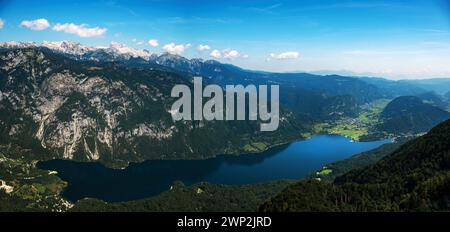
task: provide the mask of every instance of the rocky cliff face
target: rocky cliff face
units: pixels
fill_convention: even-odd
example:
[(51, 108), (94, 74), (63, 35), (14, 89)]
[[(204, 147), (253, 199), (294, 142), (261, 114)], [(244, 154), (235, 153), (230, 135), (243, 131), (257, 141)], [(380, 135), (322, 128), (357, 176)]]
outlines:
[(282, 121), (281, 130), (273, 133), (259, 134), (257, 122), (173, 122), (169, 112), (173, 100), (170, 96), (171, 88), (176, 84), (191, 84), (190, 78), (170, 72), (149, 69), (129, 68), (122, 64), (72, 59), (43, 47), (26, 47), (24, 48), (9, 48), (0, 50), (0, 125), (2, 141), (13, 141), (33, 147), (39, 147), (49, 152), (53, 158), (59, 158), (110, 163), (137, 161), (148, 159), (197, 159), (225, 153), (245, 152), (244, 146), (256, 142), (284, 142), (298, 137), (301, 126), (293, 121), (293, 114), (286, 114)]
[[(99, 160), (101, 151), (113, 154), (114, 149), (113, 144), (115, 140), (126, 139), (142, 136), (157, 139), (165, 139), (170, 137), (175, 128), (162, 122), (144, 121), (130, 128), (123, 128), (118, 125), (139, 108), (155, 105), (159, 112), (167, 112), (164, 97), (161, 89), (141, 83), (127, 85), (123, 80), (107, 77), (101, 67), (85, 67), (77, 70), (66, 63), (48, 58), (43, 51), (32, 49), (7, 51), (1, 55), (2, 85), (1, 95), (2, 102), (7, 101), (15, 112), (21, 112), (32, 120), (36, 128), (33, 135), (41, 144), (45, 148), (57, 149), (63, 158), (72, 159), (76, 156), (77, 151), (84, 150), (84, 159)], [(18, 123), (10, 125), (9, 135), (13, 137), (24, 133), (22, 126)], [(146, 73), (150, 78), (157, 78), (151, 73)]]

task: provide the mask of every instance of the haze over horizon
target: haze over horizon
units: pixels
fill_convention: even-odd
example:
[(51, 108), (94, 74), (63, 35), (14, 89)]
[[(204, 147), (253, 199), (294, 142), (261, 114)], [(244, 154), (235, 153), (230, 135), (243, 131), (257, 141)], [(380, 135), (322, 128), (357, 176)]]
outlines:
[(0, 0), (0, 41), (32, 41), (36, 42), (69, 40), (92, 46), (108, 46), (112, 41), (136, 49), (145, 49), (155, 53), (167, 52), (191, 58), (215, 59), (219, 61), (236, 65), (247, 69), (280, 72), (302, 71), (316, 73), (332, 73), (382, 77), (392, 79), (417, 79), (450, 77), (450, 6), (447, 0), (422, 1), (418, 0), (406, 1), (333, 1), (329, 0), (311, 1), (237, 1), (215, 2), (199, 0), (195, 1), (81, 1), (73, 2), (41, 1), (37, 2)]

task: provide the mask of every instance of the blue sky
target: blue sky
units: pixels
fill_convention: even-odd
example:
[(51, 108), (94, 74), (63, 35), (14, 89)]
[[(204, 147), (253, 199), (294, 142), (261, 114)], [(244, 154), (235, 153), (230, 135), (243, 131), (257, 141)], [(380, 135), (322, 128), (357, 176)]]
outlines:
[[(361, 75), (373, 75), (396, 79), (411, 78), (450, 77), (450, 4), (448, 0), (369, 1), (365, 0), (323, 1), (325, 0), (295, 1), (212, 1), (174, 1), (154, 0), (150, 1), (10, 1), (0, 0), (0, 41), (51, 41), (70, 40), (93, 46), (107, 46), (113, 41), (125, 44), (127, 46), (159, 53), (166, 51), (180, 54), (189, 58), (196, 57), (207, 59), (213, 59), (251, 69), (288, 72), (292, 71), (331, 72)], [(157, 40), (157, 46), (150, 45), (148, 40)], [(208, 45), (200, 49), (198, 45)]]

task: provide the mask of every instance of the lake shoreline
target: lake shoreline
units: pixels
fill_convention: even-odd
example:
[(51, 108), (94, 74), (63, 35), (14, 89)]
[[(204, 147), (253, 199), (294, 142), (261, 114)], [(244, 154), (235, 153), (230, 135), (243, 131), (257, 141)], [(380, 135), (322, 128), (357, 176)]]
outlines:
[(262, 152), (236, 155), (218, 155), (213, 158), (198, 160), (149, 160), (139, 163), (131, 163), (126, 169), (112, 169), (99, 162), (84, 162), (64, 160), (54, 160), (38, 162), (37, 167), (39, 168), (58, 172), (58, 177), (67, 182), (68, 186), (61, 195), (72, 202), (88, 197), (110, 202), (128, 201), (142, 199), (155, 196), (165, 191), (176, 181), (180, 181), (189, 186), (196, 183), (205, 182), (213, 184), (234, 185), (255, 184), (278, 180), (299, 180), (309, 176), (315, 170), (325, 164), (334, 161), (343, 159), (355, 154), (375, 148), (383, 144), (392, 142), (388, 140), (383, 140), (372, 142), (354, 142), (350, 139), (339, 135), (315, 135), (313, 137), (271, 147)]
[(343, 135), (339, 134), (335, 134), (317, 133), (319, 134), (314, 134), (310, 136), (295, 139), (284, 142), (268, 145), (265, 149), (252, 152), (242, 152), (219, 154), (210, 157), (206, 157), (202, 159), (147, 159), (140, 161), (119, 161), (116, 163), (106, 163), (99, 161), (83, 161), (75, 160), (60, 158), (40, 160), (37, 161), (38, 163), (53, 160), (65, 160), (74, 162), (85, 163), (98, 163), (102, 165), (107, 168), (122, 170), (127, 168), (131, 165), (141, 164), (147, 162), (154, 161), (171, 160), (175, 161), (182, 160), (204, 160), (215, 159), (220, 157), (227, 156), (233, 157), (245, 155), (259, 155), (270, 150), (293, 143), (308, 140), (315, 136), (327, 135), (336, 136), (341, 136), (349, 139), (355, 142), (372, 142), (381, 140), (392, 139), (388, 137), (386, 138), (383, 137), (366, 140), (356, 140), (350, 137)]

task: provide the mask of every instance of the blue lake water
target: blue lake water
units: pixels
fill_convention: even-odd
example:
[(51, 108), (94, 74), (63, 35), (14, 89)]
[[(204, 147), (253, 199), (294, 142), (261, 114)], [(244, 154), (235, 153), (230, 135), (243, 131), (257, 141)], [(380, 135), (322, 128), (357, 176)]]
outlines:
[(383, 144), (391, 142), (390, 140), (384, 140), (368, 142), (353, 142), (351, 139), (336, 135), (316, 135), (309, 139), (295, 142), (274, 148), (260, 154), (248, 154), (237, 156), (225, 156), (204, 160), (164, 160), (148, 161), (141, 163), (134, 163), (125, 169), (121, 170), (107, 168), (98, 163), (87, 163), (62, 160), (51, 160), (37, 163), (38, 168), (58, 171), (58, 176), (70, 184), (62, 195), (73, 202), (86, 197), (98, 198), (110, 202), (116, 202), (140, 199), (156, 195), (169, 189), (173, 182), (178, 180), (187, 185), (205, 181), (220, 184), (245, 184), (284, 179), (301, 179), (326, 164), (335, 161), (344, 159), (355, 154), (373, 149)]

